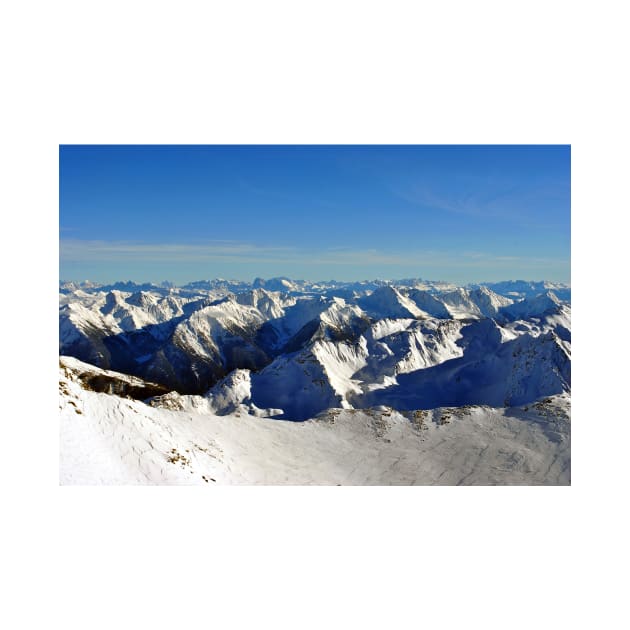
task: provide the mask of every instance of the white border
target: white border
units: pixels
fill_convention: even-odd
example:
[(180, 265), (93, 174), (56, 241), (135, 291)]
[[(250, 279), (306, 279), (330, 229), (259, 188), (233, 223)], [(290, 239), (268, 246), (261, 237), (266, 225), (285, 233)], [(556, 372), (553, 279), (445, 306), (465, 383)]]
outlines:
[[(22, 3), (3, 10), (1, 44), (6, 62), (3, 123), (7, 128), (2, 164), (5, 177), (3, 332), (9, 343), (3, 357), (11, 378), (3, 393), (6, 404), (3, 468), (6, 493), (4, 525), (7, 627), (121, 628), (208, 624), (218, 627), (396, 627), (420, 624), (441, 628), (521, 628), (583, 625), (618, 627), (623, 583), (615, 571), (627, 561), (625, 501), (617, 492), (628, 442), (623, 399), (625, 371), (619, 359), (626, 357), (623, 268), (625, 232), (615, 224), (626, 200), (627, 100), (622, 59), (628, 58), (626, 24), (614, 1), (581, 8), (567, 2), (386, 3), (360, 2), (171, 3), (115, 1), (105, 4), (78, 2)], [(57, 488), (56, 416), (57, 144), (100, 143), (557, 143), (573, 145), (573, 286), (575, 322), (573, 487), (557, 489), (265, 488), (220, 489), (214, 494), (195, 489)]]

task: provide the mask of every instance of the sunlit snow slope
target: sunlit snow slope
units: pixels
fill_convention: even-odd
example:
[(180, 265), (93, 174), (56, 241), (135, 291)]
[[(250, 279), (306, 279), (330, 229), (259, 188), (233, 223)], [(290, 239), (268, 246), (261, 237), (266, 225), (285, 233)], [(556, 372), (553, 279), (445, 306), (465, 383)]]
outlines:
[(77, 375), (85, 368), (79, 363), (62, 358), (60, 368), (60, 484), (204, 484), (321, 484), (340, 485), (419, 484), (547, 484), (570, 484), (570, 443), (569, 398), (566, 394), (547, 398), (528, 406), (497, 409), (479, 406), (400, 413), (387, 408), (363, 410), (332, 409), (307, 422), (294, 422), (255, 417), (242, 411), (217, 417), (203, 409), (180, 411), (152, 407), (139, 401), (87, 390)]

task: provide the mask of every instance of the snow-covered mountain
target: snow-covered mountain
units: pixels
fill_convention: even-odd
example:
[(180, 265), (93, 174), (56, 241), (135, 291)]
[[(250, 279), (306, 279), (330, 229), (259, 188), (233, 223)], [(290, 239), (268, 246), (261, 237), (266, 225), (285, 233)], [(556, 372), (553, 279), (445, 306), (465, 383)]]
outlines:
[(496, 317), (500, 314), (501, 309), (512, 304), (512, 300), (498, 295), (486, 287), (479, 287), (481, 288), (471, 290), (460, 288), (441, 294), (440, 299), (445, 305), (451, 317), (455, 319), (470, 319)]
[(503, 296), (518, 300), (528, 297), (533, 297), (539, 294), (551, 291), (560, 299), (566, 301), (571, 301), (571, 288), (569, 284), (556, 282), (542, 281), (529, 281), (518, 280), (514, 281), (493, 282), (480, 284), (469, 285), (469, 288), (478, 288), (485, 286), (494, 292)]
[[(158, 383), (181, 394), (203, 395), (236, 370), (249, 371), (249, 399), (256, 409), (279, 409), (283, 418), (304, 419), (331, 407), (356, 408), (382, 401), (401, 409), (411, 397), (415, 406), (431, 405), (447, 401), (451, 404), (497, 404), (513, 400), (523, 401), (570, 390), (570, 305), (549, 292), (517, 301), (499, 295), (484, 286), (474, 289), (459, 288), (438, 292), (387, 285), (349, 295), (299, 293), (292, 281), (281, 292), (259, 288), (228, 294), (211, 290), (181, 294), (173, 287), (156, 291), (124, 292), (116, 289), (100, 292), (77, 289), (60, 295), (60, 354), (72, 356), (102, 368), (115, 370)], [(517, 365), (510, 357), (517, 351), (533, 359)], [(541, 358), (549, 362), (539, 374)]]
[[(84, 372), (100, 374), (103, 370), (62, 357), (59, 374), (60, 402), (60, 483), (85, 485), (118, 484), (219, 485), (223, 484), (378, 485), (565, 485), (570, 483), (570, 401), (567, 393), (545, 398), (527, 406), (494, 408), (481, 406), (449, 407), (401, 412), (388, 407), (357, 410), (329, 409), (305, 423), (263, 419), (236, 405), (229, 415), (215, 415), (203, 397), (171, 394), (143, 402), (132, 397), (98, 392), (78, 376)], [(125, 382), (128, 377), (119, 373), (116, 378)]]
[(386, 286), (377, 289), (368, 295), (359, 298), (358, 302), (365, 310), (367, 314), (374, 318), (379, 319), (385, 317), (403, 318), (428, 317), (430, 316), (419, 308), (416, 303), (394, 286)]
[(202, 415), (302, 421), (345, 411), (349, 423), (356, 410), (393, 409), (402, 419), (443, 407), (508, 409), (533, 405), (546, 398), (569, 401), (571, 382), (571, 304), (547, 288), (537, 295), (505, 297), (487, 286), (463, 287), (413, 280), (396, 283), (309, 283), (278, 278), (236, 288), (225, 281), (207, 281), (182, 287), (165, 286), (114, 288), (65, 283), (60, 289), (60, 351), (64, 379), (103, 396), (122, 396), (148, 401), (155, 410)]
[[(406, 290), (418, 290), (433, 293), (441, 293), (456, 290), (458, 286), (450, 282), (411, 278), (398, 280), (328, 281), (310, 281), (290, 279), (286, 277), (278, 277), (269, 279), (257, 278), (252, 282), (222, 279), (202, 280), (191, 282), (176, 288), (172, 283), (165, 281), (159, 284), (145, 283), (136, 283), (131, 281), (117, 282), (104, 285), (87, 280), (82, 282), (68, 281), (60, 281), (60, 293), (69, 293), (79, 289), (88, 292), (105, 292), (116, 290), (134, 293), (140, 291), (187, 294), (200, 292), (227, 293), (238, 293), (263, 288), (269, 291), (316, 294), (334, 294), (340, 297), (345, 297), (342, 293), (353, 293), (364, 294), (385, 286), (392, 286)], [(473, 283), (462, 288), (477, 289), (483, 286), (499, 295), (517, 300), (533, 296), (551, 290), (562, 300), (571, 301), (571, 289), (569, 284), (557, 282), (510, 280), (501, 282)]]

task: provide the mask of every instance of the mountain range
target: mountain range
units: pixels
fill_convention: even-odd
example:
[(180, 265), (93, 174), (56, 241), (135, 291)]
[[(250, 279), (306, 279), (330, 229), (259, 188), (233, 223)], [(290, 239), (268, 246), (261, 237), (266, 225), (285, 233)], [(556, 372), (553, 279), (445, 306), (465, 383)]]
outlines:
[(59, 297), (60, 482), (66, 484), (324, 484), (336, 485), (405, 484), (570, 484), (571, 287), (547, 282), (510, 282), (464, 286), (414, 279), (395, 282), (308, 282), (276, 278), (249, 283), (220, 280), (194, 282), (182, 287), (124, 282), (105, 286), (88, 283), (61, 283)]
[[(552, 292), (548, 283), (499, 283), (503, 293), (496, 293), (490, 286), (454, 287), (423, 281), (347, 283), (307, 283), (279, 278), (233, 289), (220, 280), (174, 287), (116, 285), (127, 289), (63, 284), (60, 293), (60, 354), (73, 357), (97, 367), (131, 375), (164, 387), (185, 406), (187, 396), (201, 397), (214, 414), (225, 414), (240, 408), (256, 414), (303, 421), (329, 408), (356, 409), (384, 405), (403, 410), (474, 404), (500, 406), (522, 405), (542, 397), (570, 391), (570, 302), (557, 297), (571, 292), (568, 286), (555, 286)], [(527, 297), (515, 298), (516, 288)]]

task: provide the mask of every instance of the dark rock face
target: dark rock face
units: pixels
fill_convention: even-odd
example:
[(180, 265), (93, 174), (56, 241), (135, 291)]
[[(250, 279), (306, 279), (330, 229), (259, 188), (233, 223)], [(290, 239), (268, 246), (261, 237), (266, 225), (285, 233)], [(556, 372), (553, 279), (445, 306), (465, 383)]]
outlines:
[(138, 378), (121, 375), (102, 373), (96, 371), (71, 368), (65, 366), (60, 361), (60, 367), (64, 368), (66, 372), (72, 374), (73, 378), (77, 380), (84, 389), (101, 393), (113, 394), (122, 397), (138, 400), (143, 400), (168, 393), (169, 389), (162, 385), (155, 383), (144, 381)]
[(167, 393), (168, 389), (162, 385), (146, 382), (140, 385), (132, 384), (120, 379), (106, 375), (94, 375), (80, 378), (81, 382), (85, 388), (92, 391), (113, 394), (122, 397), (130, 398), (138, 400), (142, 400)]

